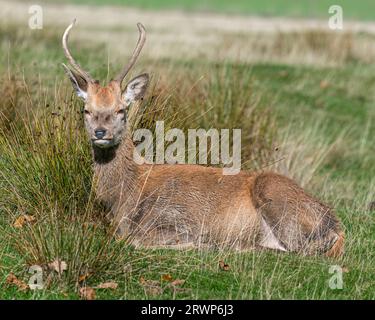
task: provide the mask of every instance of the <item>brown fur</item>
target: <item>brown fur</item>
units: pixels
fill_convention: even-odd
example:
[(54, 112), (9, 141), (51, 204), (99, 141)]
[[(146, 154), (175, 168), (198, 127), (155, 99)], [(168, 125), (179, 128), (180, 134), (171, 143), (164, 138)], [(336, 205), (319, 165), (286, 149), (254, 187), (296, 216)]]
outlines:
[(329, 250), (324, 254), (328, 257), (336, 258), (340, 256), (344, 253), (344, 243), (345, 237), (343, 232), (339, 232), (339, 237), (330, 250)]
[(344, 238), (340, 224), (331, 208), (308, 194), (293, 181), (283, 176), (274, 173), (260, 172), (248, 173), (243, 171), (236, 175), (223, 175), (221, 169), (194, 165), (139, 165), (133, 160), (134, 148), (126, 121), (126, 113), (130, 104), (142, 99), (150, 78), (145, 73), (131, 80), (124, 91), (121, 90), (121, 82), (111, 81), (107, 87), (101, 87), (98, 82), (87, 81), (74, 71), (64, 67), (78, 95), (85, 100), (85, 122), (88, 135), (92, 142), (97, 199), (106, 205), (118, 236), (129, 238), (135, 244), (143, 246), (156, 246), (199, 247), (203, 246), (226, 247), (242, 250), (262, 247), (306, 254), (324, 254), (335, 257), (342, 254)]
[(232, 176), (223, 176), (221, 169), (192, 165), (136, 165), (132, 159), (134, 147), (132, 141), (126, 136), (108, 162), (103, 158), (108, 156), (108, 149), (95, 160), (95, 172), (98, 178), (98, 198), (111, 208), (112, 217), (116, 223), (118, 235), (132, 238), (135, 244), (146, 246), (182, 245), (201, 246), (225, 246), (243, 250), (259, 247), (262, 236), (261, 218), (265, 220), (285, 249), (303, 254), (326, 254), (337, 256), (342, 245), (340, 225), (331, 209), (307, 194), (292, 180), (274, 173), (251, 173), (245, 172)]
[(110, 108), (119, 105), (121, 101), (118, 98), (119, 95), (121, 95), (120, 87), (114, 82), (110, 82), (108, 86), (103, 87), (96, 83), (89, 85), (88, 96), (89, 100), (88, 102), (89, 104), (98, 108)]

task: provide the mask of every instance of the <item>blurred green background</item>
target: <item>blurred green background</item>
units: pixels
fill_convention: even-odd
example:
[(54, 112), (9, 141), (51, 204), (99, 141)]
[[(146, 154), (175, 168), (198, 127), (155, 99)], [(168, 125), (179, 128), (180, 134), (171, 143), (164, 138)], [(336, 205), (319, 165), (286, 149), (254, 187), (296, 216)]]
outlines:
[(150, 0), (109, 0), (105, 1), (101, 0), (66, 0), (69, 2), (77, 4), (108, 5), (122, 5), (156, 10), (159, 9), (171, 9), (193, 11), (232, 13), (248, 15), (277, 16), (299, 17), (320, 18), (328, 16), (328, 8), (333, 5), (338, 5), (343, 6), (344, 16), (350, 19), (363, 20), (375, 20), (375, 0), (361, 0), (357, 1), (351, 0), (339, 0), (335, 1), (329, 0), (274, 0), (270, 1), (258, 0), (235, 0), (230, 1), (226, 0)]

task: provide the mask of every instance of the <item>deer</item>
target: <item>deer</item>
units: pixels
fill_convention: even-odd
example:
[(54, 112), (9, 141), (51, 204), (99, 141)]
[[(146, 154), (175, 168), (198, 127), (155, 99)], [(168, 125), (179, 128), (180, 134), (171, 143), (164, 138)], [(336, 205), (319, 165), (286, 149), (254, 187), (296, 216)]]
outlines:
[(336, 216), (333, 209), (310, 195), (294, 181), (284, 175), (264, 170), (250, 171), (241, 170), (237, 175), (223, 175), (221, 168), (190, 164), (140, 164), (134, 161), (135, 146), (133, 142), (128, 122), (128, 113), (143, 100), (151, 77), (146, 73), (136, 76), (123, 86), (124, 79), (135, 64), (145, 43), (146, 31), (142, 23), (137, 24), (139, 37), (130, 60), (116, 77), (103, 86), (79, 65), (73, 57), (68, 47), (68, 37), (76, 19), (66, 29), (62, 38), (63, 51), (71, 67), (62, 65), (78, 97), (83, 100), (84, 124), (90, 142), (92, 154), (96, 200), (107, 207), (117, 237), (129, 239), (134, 246), (148, 248), (226, 248), (243, 251), (256, 250), (273, 250), (305, 255), (324, 255), (328, 257), (338, 257), (344, 253), (344, 234), (341, 223)]

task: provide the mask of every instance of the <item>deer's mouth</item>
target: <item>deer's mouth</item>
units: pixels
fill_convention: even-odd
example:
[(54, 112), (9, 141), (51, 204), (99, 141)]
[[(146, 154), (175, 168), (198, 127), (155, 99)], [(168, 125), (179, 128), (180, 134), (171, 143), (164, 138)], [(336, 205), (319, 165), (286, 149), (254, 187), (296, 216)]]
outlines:
[(100, 148), (107, 148), (112, 146), (113, 144), (113, 139), (93, 139), (92, 142), (94, 145)]

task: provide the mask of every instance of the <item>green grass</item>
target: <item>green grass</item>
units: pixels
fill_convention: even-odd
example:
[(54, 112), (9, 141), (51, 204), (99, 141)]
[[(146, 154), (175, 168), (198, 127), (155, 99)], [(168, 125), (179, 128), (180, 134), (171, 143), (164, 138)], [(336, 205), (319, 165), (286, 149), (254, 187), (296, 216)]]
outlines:
[[(337, 260), (320, 257), (305, 257), (268, 251), (241, 253), (222, 251), (136, 250), (123, 241), (111, 239), (102, 211), (92, 200), (89, 144), (86, 140), (80, 111), (81, 103), (75, 98), (59, 64), (63, 60), (60, 45), (60, 32), (52, 28), (42, 33), (24, 33), (16, 26), (1, 26), (1, 51), (10, 53), (1, 56), (0, 119), (0, 240), (3, 245), (0, 249), (0, 299), (78, 299), (79, 278), (89, 272), (86, 285), (94, 287), (103, 282), (115, 281), (120, 285), (116, 290), (96, 289), (97, 298), (108, 299), (329, 299), (374, 299), (375, 271), (375, 212), (369, 210), (369, 203), (375, 200), (374, 164), (375, 68), (360, 61), (348, 61), (340, 67), (312, 67), (274, 63), (248, 64), (205, 61), (143, 60), (138, 67), (153, 72), (153, 88), (145, 102), (146, 112), (140, 122), (151, 127), (154, 119), (165, 118), (171, 127), (241, 127), (243, 131), (243, 159), (248, 169), (263, 167), (276, 168), (296, 177), (312, 193), (335, 206), (346, 230), (347, 246), (345, 255)], [(23, 292), (5, 282), (10, 271), (25, 282), (29, 279), (28, 266), (33, 264), (44, 265), (58, 257), (68, 263), (68, 270), (60, 276), (45, 270), (45, 277), (50, 276), (50, 283), (45, 290)], [(76, 55), (101, 79), (107, 78), (107, 67), (97, 61), (106, 61), (106, 52), (99, 44), (87, 42)], [(329, 267), (338, 264), (345, 268), (343, 290), (333, 290), (328, 287)], [(37, 221), (20, 229), (13, 228), (14, 219), (25, 213), (35, 216)], [(163, 275), (187, 281), (180, 287), (173, 289)], [(151, 281), (160, 293), (153, 295), (146, 284)], [(229, 272), (219, 269), (220, 259), (229, 265)], [(117, 65), (110, 65), (110, 69), (119, 69)]]
[[(130, 6), (154, 10), (163, 9), (167, 9), (227, 13), (233, 13), (247, 15), (279, 16), (296, 17), (323, 18), (329, 17), (328, 8), (333, 5), (342, 5), (344, 13), (344, 18), (363, 20), (375, 20), (375, 3), (370, 0), (353, 1), (349, 0), (341, 0), (333, 2), (329, 0), (304, 1), (294, 0), (275, 0), (271, 1), (251, 0), (237, 0), (233, 1), (219, 0), (187, 0), (183, 1), (163, 0), (110, 0), (105, 2), (106, 6), (107, 4)], [(105, 3), (99, 0), (70, 0), (68, 1), (77, 4), (81, 4), (100, 5)]]

